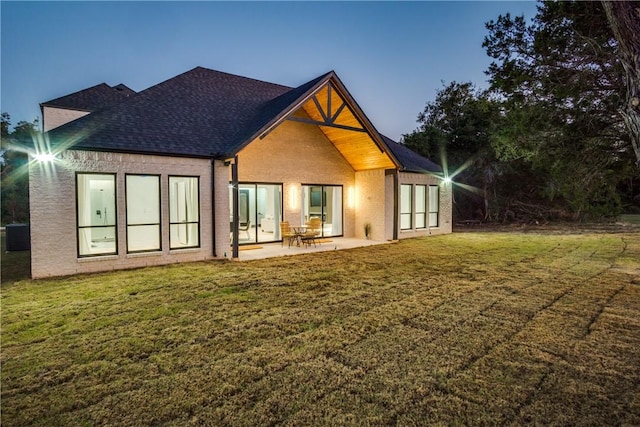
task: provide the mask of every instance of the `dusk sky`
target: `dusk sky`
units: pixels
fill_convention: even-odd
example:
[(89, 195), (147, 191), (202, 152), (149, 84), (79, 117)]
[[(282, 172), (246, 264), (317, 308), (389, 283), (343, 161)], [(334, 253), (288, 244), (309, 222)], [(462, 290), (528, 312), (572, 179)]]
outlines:
[(535, 2), (57, 2), (13, 2), (1, 1), (1, 111), (10, 113), (13, 123), (40, 117), (39, 103), (104, 82), (110, 85), (123, 83), (137, 92), (198, 66), (294, 87), (333, 69), (378, 130), (396, 140), (417, 127), (416, 117), (444, 83), (470, 80), (480, 87), (487, 86), (485, 71), (490, 61), (481, 45), (487, 32), (483, 24), (507, 12), (531, 19), (535, 14)]

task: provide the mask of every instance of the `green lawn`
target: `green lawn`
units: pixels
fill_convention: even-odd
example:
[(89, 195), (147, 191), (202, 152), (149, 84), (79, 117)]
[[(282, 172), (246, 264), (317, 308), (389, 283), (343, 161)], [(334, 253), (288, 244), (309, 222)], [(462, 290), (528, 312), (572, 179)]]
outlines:
[(210, 262), (37, 281), (18, 281), (2, 287), (1, 409), (3, 426), (102, 425), (427, 425), (640, 425), (640, 232), (555, 233), (477, 232), (407, 240), (394, 244), (249, 262)]

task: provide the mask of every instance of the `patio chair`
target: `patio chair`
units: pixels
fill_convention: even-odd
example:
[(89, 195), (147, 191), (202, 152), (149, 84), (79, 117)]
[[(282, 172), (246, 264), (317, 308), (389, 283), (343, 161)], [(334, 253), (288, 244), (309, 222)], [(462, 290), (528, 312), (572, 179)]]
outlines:
[(287, 238), (289, 247), (291, 246), (291, 242), (295, 239), (297, 238), (297, 234), (292, 230), (288, 221), (284, 221), (280, 222), (280, 229), (282, 240), (282, 247), (284, 244), (285, 238), (286, 240)]
[(249, 231), (251, 222), (252, 221), (248, 220), (245, 223), (241, 222), (240, 223), (238, 229), (239, 231), (243, 231), (246, 232), (247, 236), (247, 239), (251, 239)]
[(309, 246), (313, 243), (315, 248), (317, 242), (317, 238), (321, 236), (322, 220), (319, 218), (311, 218), (306, 224), (306, 229), (305, 233), (301, 236), (301, 240)]

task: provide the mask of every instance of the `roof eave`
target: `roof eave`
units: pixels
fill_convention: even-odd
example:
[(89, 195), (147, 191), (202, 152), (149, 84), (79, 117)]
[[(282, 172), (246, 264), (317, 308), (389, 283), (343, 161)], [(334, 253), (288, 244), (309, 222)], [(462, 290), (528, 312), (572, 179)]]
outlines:
[(45, 102), (39, 104), (41, 109), (41, 110), (45, 107), (60, 109), (65, 110), (77, 111), (90, 113), (93, 111), (92, 110), (80, 108), (73, 108), (69, 107), (59, 106)]
[(66, 149), (65, 151), (70, 150), (98, 152), (107, 152), (127, 154), (146, 155), (153, 155), (171, 157), (189, 158), (222, 160), (226, 159), (226, 157), (211, 153), (210, 155), (190, 153), (169, 153), (158, 151), (132, 150), (128, 149), (109, 148), (93, 147), (73, 146)]

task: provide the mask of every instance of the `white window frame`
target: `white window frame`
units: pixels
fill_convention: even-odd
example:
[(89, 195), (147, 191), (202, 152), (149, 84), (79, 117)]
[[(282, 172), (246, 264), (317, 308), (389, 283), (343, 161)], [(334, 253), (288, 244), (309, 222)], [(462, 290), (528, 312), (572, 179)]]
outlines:
[[(440, 224), (439, 210), (440, 204), (440, 187), (437, 185), (430, 185), (428, 199), (429, 203), (429, 228), (438, 228)], [(436, 193), (434, 198), (433, 193)], [(435, 201), (435, 204), (430, 202)]]
[[(414, 185), (414, 197), (415, 201), (414, 206), (415, 211), (414, 214), (415, 219), (414, 222), (416, 229), (426, 229), (428, 224), (427, 221), (427, 186), (422, 184)], [(420, 195), (419, 189), (422, 189), (422, 198)]]
[[(76, 172), (76, 221), (77, 243), (77, 254), (78, 258), (101, 256), (118, 255), (118, 250), (117, 197), (117, 173), (89, 172)], [(80, 181), (92, 176), (95, 177), (111, 177), (113, 184), (113, 197), (110, 204), (108, 200), (98, 206), (92, 205), (91, 202), (92, 196), (88, 187), (89, 181), (80, 183)], [(109, 229), (113, 230), (112, 237), (108, 237), (104, 232)], [(107, 246), (114, 249), (101, 251), (99, 246)], [(104, 222), (101, 224), (95, 224), (97, 219), (96, 215)], [(108, 212), (107, 205), (112, 207), (113, 212)], [(94, 239), (94, 234), (98, 234), (103, 236)], [(85, 201), (83, 197), (89, 197), (89, 201)], [(112, 221), (108, 220), (112, 217)]]
[[(193, 176), (171, 175), (168, 178), (168, 183), (169, 223), (169, 247), (173, 250), (178, 249), (195, 248), (199, 248), (201, 239), (200, 230), (200, 176)], [(188, 199), (178, 200), (175, 186), (180, 180), (195, 180), (195, 184), (193, 189), (196, 193), (196, 198), (195, 205), (190, 205)], [(190, 241), (192, 235), (189, 231), (189, 228), (194, 226), (198, 229), (195, 234), (196, 242)], [(180, 209), (175, 203), (185, 202), (184, 210)], [(180, 227), (184, 227), (184, 237), (181, 232)], [(189, 220), (195, 214), (195, 220)], [(182, 243), (185, 236), (187, 242)]]
[[(162, 202), (161, 193), (161, 176), (154, 174), (125, 174), (125, 198), (126, 202), (125, 207), (126, 217), (127, 253), (156, 252), (162, 250), (162, 229), (161, 206)], [(153, 197), (152, 193), (147, 192), (141, 195), (140, 193), (134, 192), (130, 185), (133, 185), (136, 178), (155, 179), (157, 183), (158, 190), (157, 195), (157, 203), (155, 207), (151, 206), (143, 206), (144, 212), (141, 212), (138, 204), (140, 197)], [(145, 247), (140, 244), (134, 236), (141, 228), (157, 227), (157, 245), (149, 247)], [(142, 220), (148, 218), (142, 214), (148, 215), (152, 218), (148, 221)], [(157, 216), (157, 221), (153, 218)]]
[[(401, 231), (410, 230), (414, 229), (413, 228), (413, 185), (409, 184), (401, 184), (400, 193), (400, 227)], [(402, 226), (408, 218), (409, 223), (408, 226)], [(408, 194), (409, 199), (405, 200), (406, 194)], [(407, 188), (409, 191), (406, 193)]]

